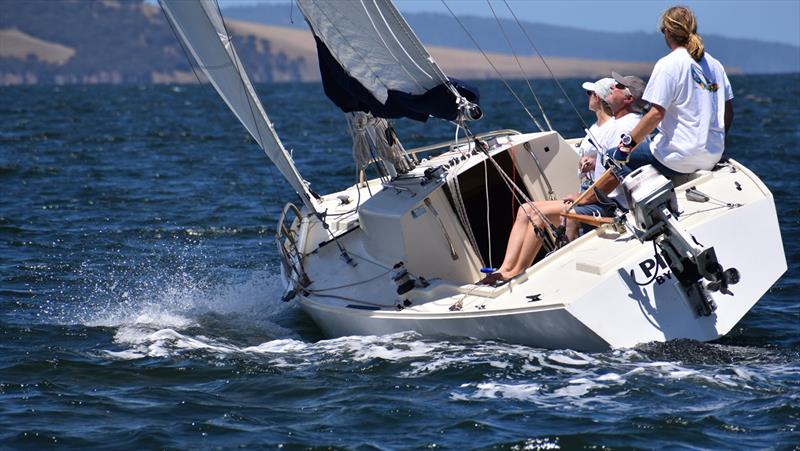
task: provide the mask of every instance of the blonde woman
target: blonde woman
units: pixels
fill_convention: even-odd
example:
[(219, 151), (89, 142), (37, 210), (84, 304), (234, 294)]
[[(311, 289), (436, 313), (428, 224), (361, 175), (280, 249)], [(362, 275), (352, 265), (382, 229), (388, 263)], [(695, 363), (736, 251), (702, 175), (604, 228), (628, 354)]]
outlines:
[[(724, 137), (733, 120), (732, 89), (722, 64), (705, 51), (701, 37), (697, 33), (697, 22), (692, 10), (682, 6), (675, 6), (666, 10), (660, 17), (659, 28), (671, 52), (656, 63), (643, 95), (643, 100), (650, 103), (652, 107), (631, 132), (623, 136), (617, 148), (611, 152), (614, 160), (633, 169), (650, 163), (664, 175), (669, 177), (713, 168), (720, 159), (724, 150)], [(657, 126), (659, 132), (649, 145), (634, 150)]]

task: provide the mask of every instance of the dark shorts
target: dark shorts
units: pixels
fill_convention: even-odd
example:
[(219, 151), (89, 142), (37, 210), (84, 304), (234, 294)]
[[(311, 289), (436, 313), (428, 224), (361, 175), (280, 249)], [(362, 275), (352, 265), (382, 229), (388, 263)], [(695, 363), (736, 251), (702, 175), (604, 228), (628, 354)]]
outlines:
[(643, 166), (650, 164), (664, 176), (670, 178), (682, 174), (667, 167), (654, 156), (649, 149), (643, 146), (641, 146), (630, 154), (629, 160), (626, 166), (631, 171)]
[[(618, 207), (616, 203), (612, 202), (610, 204), (596, 203), (582, 205), (573, 207), (574, 213), (582, 215), (607, 217), (611, 217), (615, 216), (615, 211)], [(596, 227), (583, 223), (579, 223), (579, 234), (583, 235)]]
[(575, 206), (573, 210), (576, 214), (594, 216), (613, 217), (616, 205), (606, 205), (598, 203)]

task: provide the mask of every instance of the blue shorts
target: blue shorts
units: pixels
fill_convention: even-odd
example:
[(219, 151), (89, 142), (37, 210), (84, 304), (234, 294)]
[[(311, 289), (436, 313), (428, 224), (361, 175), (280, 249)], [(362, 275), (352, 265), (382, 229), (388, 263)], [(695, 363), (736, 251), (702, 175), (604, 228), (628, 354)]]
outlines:
[(660, 173), (664, 176), (668, 178), (674, 177), (683, 174), (667, 167), (654, 156), (648, 147), (644, 146), (640, 146), (639, 148), (630, 154), (629, 160), (626, 166), (629, 170), (634, 170), (640, 167), (650, 164)]
[[(616, 209), (618, 206), (613, 202), (609, 204), (597, 203), (587, 204), (573, 207), (574, 213), (582, 215), (608, 217), (613, 217)], [(579, 223), (579, 234), (583, 235), (596, 227), (583, 223)]]
[(594, 203), (592, 204), (587, 204), (573, 207), (573, 210), (576, 214), (592, 216), (612, 217), (614, 216), (614, 212), (617, 207), (614, 203), (609, 205), (598, 203)]

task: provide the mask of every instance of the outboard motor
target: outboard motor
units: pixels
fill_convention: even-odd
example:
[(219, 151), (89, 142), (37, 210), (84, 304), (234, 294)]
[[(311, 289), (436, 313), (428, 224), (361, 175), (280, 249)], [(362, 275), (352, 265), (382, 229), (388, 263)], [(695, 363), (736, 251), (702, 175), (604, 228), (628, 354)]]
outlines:
[(716, 304), (709, 293), (717, 291), (725, 294), (734, 295), (727, 287), (739, 282), (739, 271), (735, 268), (724, 269), (718, 261), (713, 247), (705, 248), (691, 235), (680, 227), (677, 220), (679, 213), (677, 207), (677, 200), (672, 182), (659, 173), (653, 166), (648, 165), (631, 172), (622, 182), (627, 200), (632, 210), (637, 230), (635, 234), (641, 242), (654, 240), (664, 252), (666, 262), (679, 282), (694, 310), (700, 316), (709, 316), (716, 308)]

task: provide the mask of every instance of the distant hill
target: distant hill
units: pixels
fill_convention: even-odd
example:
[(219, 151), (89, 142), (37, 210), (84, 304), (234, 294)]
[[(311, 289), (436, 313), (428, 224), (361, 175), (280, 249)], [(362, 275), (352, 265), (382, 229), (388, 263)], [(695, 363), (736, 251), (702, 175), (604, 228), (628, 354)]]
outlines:
[[(3, 0), (4, 13), (0, 17), (0, 84), (134, 83), (175, 83), (196, 82), (197, 76), (187, 62), (186, 53), (178, 42), (159, 7), (150, 3), (112, 0)], [(226, 9), (225, 17), (238, 51), (254, 82), (299, 81), (313, 81), (320, 80), (314, 41), (303, 21), (285, 28), (231, 19)], [(477, 51), (428, 45), (429, 50), (449, 75), (464, 79), (496, 78), (496, 74)], [(589, 61), (578, 58), (552, 58), (547, 61), (556, 76), (596, 76), (607, 74), (613, 69), (624, 72), (646, 74), (652, 67), (650, 62), (628, 62), (596, 59)], [(509, 54), (490, 54), (491, 59), (506, 78), (522, 76), (515, 60)], [(549, 76), (539, 58), (523, 57), (521, 61), (527, 74), (532, 77)]]
[[(114, 83), (196, 83), (197, 77), (159, 7), (150, 3), (112, 0), (3, 0), (0, 18), (0, 85), (23, 84)], [(300, 81), (319, 81), (316, 54), (312, 38), (299, 11), (293, 10), (294, 25), (289, 20), (291, 8), (287, 5), (259, 5), (255, 7), (230, 8), (223, 11), (238, 51), (253, 80), (257, 82)], [(539, 25), (533, 34), (556, 77), (606, 75), (612, 70), (647, 75), (657, 57), (663, 53), (663, 48), (653, 49), (654, 57), (630, 57), (621, 54), (578, 51), (578, 34), (591, 32), (571, 30), (576, 37), (558, 39), (550, 34), (567, 30), (561, 27), (539, 40), (537, 36), (543, 30)], [(464, 79), (495, 78), (496, 74), (477, 51), (455, 38), (457, 25), (440, 15), (414, 14), (408, 18), (433, 56), (449, 75)], [(497, 35), (487, 29), (476, 36), (485, 46), (492, 61), (506, 78), (521, 77), (515, 59), (496, 43)], [(526, 73), (532, 77), (547, 77), (549, 73), (538, 58), (529, 55), (520, 58)], [(620, 39), (616, 34), (601, 33), (589, 40)], [(570, 50), (553, 56), (556, 44)], [(756, 40), (741, 43), (761, 48)], [(787, 55), (782, 64), (791, 64), (791, 58)], [(641, 37), (641, 46), (649, 39)], [(734, 73), (736, 68), (727, 63)]]
[[(544, 56), (580, 59), (653, 62), (665, 54), (666, 48), (662, 37), (659, 33), (627, 32), (618, 33), (593, 31), (580, 28), (581, 24), (571, 27), (557, 26), (532, 22), (523, 22), (526, 31)], [(703, 39), (710, 52), (733, 72), (754, 73), (800, 73), (800, 47), (778, 43), (773, 43), (749, 39), (736, 39), (703, 33)], [(426, 45), (475, 50), (474, 44), (451, 16), (437, 13), (408, 13), (404, 16), (422, 42)], [(274, 25), (307, 28), (299, 9), (288, 4), (255, 4), (254, 5), (227, 7), (224, 11), (226, 17)], [(509, 47), (495, 20), (470, 16), (459, 17), (485, 51), (497, 53), (510, 53)], [(501, 19), (501, 24), (518, 53), (529, 55), (534, 51), (514, 20)]]
[[(127, 83), (192, 82), (196, 80), (185, 54), (158, 6), (142, 2), (107, 0), (3, 0), (0, 18), (0, 84)], [(274, 49), (269, 41), (236, 34), (234, 41), (244, 60), (251, 63), (255, 81), (299, 80), (312, 76), (313, 70), (308, 61), (294, 57), (280, 49)]]

